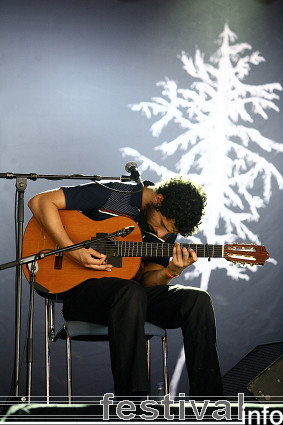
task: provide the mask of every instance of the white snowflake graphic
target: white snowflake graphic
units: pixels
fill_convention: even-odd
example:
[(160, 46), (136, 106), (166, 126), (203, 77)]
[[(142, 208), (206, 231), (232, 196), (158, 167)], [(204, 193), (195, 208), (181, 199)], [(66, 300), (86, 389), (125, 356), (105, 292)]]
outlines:
[[(259, 236), (251, 230), (249, 224), (259, 220), (259, 210), (268, 204), (272, 194), (272, 182), (276, 182), (279, 189), (283, 190), (283, 177), (277, 169), (267, 157), (269, 153), (279, 153), (283, 151), (283, 145), (265, 136), (256, 128), (255, 119), (268, 119), (267, 110), (280, 111), (275, 102), (279, 97), (278, 92), (283, 90), (280, 83), (271, 83), (255, 85), (247, 83), (248, 76), (252, 66), (256, 66), (265, 61), (258, 51), (252, 52), (252, 46), (247, 43), (238, 43), (236, 34), (226, 24), (217, 41), (219, 47), (206, 64), (200, 50), (196, 48), (194, 58), (183, 52), (179, 57), (184, 69), (193, 81), (189, 88), (178, 88), (177, 82), (168, 78), (156, 84), (162, 89), (162, 96), (153, 98), (150, 102), (143, 101), (129, 106), (134, 111), (140, 111), (149, 119), (158, 117), (149, 129), (154, 137), (159, 137), (169, 123), (175, 124), (182, 132), (173, 140), (156, 145), (154, 149), (162, 152), (163, 159), (180, 154), (173, 170), (155, 162), (138, 151), (129, 147), (121, 148), (123, 156), (129, 156), (138, 162), (140, 171), (153, 170), (160, 180), (179, 174), (203, 185), (208, 197), (205, 217), (198, 237), (190, 237), (190, 242), (201, 243), (230, 243), (240, 239), (260, 244)], [(201, 289), (207, 289), (211, 273), (214, 269), (226, 269), (227, 275), (235, 279), (249, 279), (248, 270), (239, 267), (233, 268), (229, 262), (221, 261), (206, 262), (200, 261), (184, 275), (186, 279), (201, 278)], [(170, 393), (174, 396), (184, 362), (184, 354), (182, 350), (171, 383)]]

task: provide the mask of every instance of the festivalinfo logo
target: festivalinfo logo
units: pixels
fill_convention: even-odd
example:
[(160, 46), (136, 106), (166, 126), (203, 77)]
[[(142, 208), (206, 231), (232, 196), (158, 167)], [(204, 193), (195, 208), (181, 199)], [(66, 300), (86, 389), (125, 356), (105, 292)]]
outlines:
[(116, 408), (116, 416), (125, 423), (136, 424), (144, 424), (156, 420), (166, 424), (174, 424), (178, 421), (185, 421), (186, 425), (194, 424), (200, 422), (206, 425), (215, 425), (218, 421), (227, 424), (236, 424), (251, 425), (255, 424), (262, 425), (279, 425), (283, 423), (282, 405), (277, 404), (275, 409), (272, 405), (253, 404), (246, 408), (243, 392), (238, 394), (238, 398), (236, 403), (232, 403), (227, 400), (220, 400), (211, 402), (208, 398), (201, 403), (194, 400), (185, 401), (185, 399), (180, 399), (186, 394), (179, 394), (180, 400), (176, 403), (170, 399), (170, 394), (163, 397), (158, 401), (154, 400), (147, 400), (141, 401), (138, 405), (129, 400), (123, 400), (119, 402), (114, 402), (114, 393), (106, 393), (99, 403), (102, 407), (102, 411), (103, 421), (109, 421), (110, 423), (113, 418), (113, 408), (110, 415), (110, 405)]

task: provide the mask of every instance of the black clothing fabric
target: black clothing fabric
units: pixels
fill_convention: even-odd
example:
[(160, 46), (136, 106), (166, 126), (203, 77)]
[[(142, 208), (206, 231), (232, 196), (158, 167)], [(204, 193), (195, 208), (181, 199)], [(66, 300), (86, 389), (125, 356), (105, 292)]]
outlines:
[(157, 286), (145, 288), (136, 281), (113, 278), (103, 278), (101, 279), (91, 279), (78, 286), (73, 292), (72, 296), (64, 302), (63, 311), (65, 320), (77, 320), (88, 321), (108, 325), (109, 329), (109, 340), (111, 360), (115, 392), (119, 396), (128, 396), (138, 393), (147, 395), (150, 391), (147, 372), (146, 347), (144, 332), (144, 322), (146, 321), (167, 329), (181, 328), (183, 334), (187, 368), (190, 384), (190, 396), (221, 396), (223, 391), (221, 377), (216, 348), (216, 337), (214, 313), (210, 298), (207, 292), (193, 288), (179, 285)]
[[(147, 369), (146, 354), (146, 344), (144, 332), (144, 322), (148, 321), (158, 326), (169, 329), (181, 328), (183, 334), (187, 368), (190, 384), (190, 397), (221, 396), (223, 391), (220, 371), (216, 347), (216, 333), (214, 313), (210, 297), (208, 293), (199, 289), (180, 285), (161, 285), (145, 288), (139, 283), (133, 280), (106, 277), (99, 279), (89, 279), (70, 291), (63, 304), (63, 313), (65, 320), (76, 320), (87, 321), (109, 325), (109, 341), (112, 371), (116, 396), (129, 396), (137, 394), (146, 394), (150, 392)], [(136, 220), (141, 206), (141, 193), (137, 191), (137, 186), (113, 183), (108, 186), (125, 193), (117, 192), (111, 193), (111, 189), (100, 188), (95, 184), (85, 185), (72, 188), (63, 188), (68, 209), (80, 209), (91, 218), (98, 220), (110, 215), (126, 215)], [(157, 259), (152, 260), (166, 266), (169, 260)], [(147, 241), (155, 235), (146, 233), (142, 236)], [(176, 235), (166, 235), (167, 241), (175, 240)], [(119, 199), (123, 205), (119, 205)]]
[[(62, 187), (66, 200), (66, 209), (73, 210), (79, 210), (89, 218), (97, 221), (106, 219), (115, 216), (122, 216), (127, 217), (137, 222), (140, 213), (142, 201), (142, 192), (138, 185), (125, 184), (116, 182), (106, 184), (90, 183), (78, 186)], [(166, 242), (174, 245), (176, 239), (176, 234), (169, 233), (162, 238), (159, 238), (152, 233), (141, 229), (142, 232), (143, 242)], [(165, 257), (161, 258), (151, 258), (151, 261), (166, 267), (168, 265), (169, 259)]]

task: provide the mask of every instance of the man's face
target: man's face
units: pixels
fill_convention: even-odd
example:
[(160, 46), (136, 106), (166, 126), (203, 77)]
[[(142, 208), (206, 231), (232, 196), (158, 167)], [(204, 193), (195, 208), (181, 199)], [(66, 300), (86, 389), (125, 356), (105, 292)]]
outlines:
[(143, 230), (148, 231), (155, 234), (160, 238), (164, 236), (169, 233), (178, 233), (178, 232), (175, 226), (175, 219), (168, 219), (164, 216), (158, 210), (158, 206), (153, 202), (149, 202), (151, 203), (146, 204), (144, 208), (141, 211), (139, 217), (139, 222), (138, 220), (139, 225)]

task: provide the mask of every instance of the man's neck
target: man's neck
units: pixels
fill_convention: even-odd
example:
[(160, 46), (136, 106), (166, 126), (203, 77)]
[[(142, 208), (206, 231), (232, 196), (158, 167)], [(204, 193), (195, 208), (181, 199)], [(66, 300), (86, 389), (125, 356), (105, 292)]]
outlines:
[(153, 201), (153, 200), (156, 195), (156, 194), (153, 189), (151, 189), (145, 186), (143, 189), (142, 196), (142, 209), (149, 203)]

